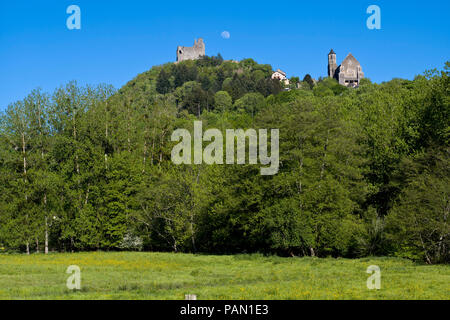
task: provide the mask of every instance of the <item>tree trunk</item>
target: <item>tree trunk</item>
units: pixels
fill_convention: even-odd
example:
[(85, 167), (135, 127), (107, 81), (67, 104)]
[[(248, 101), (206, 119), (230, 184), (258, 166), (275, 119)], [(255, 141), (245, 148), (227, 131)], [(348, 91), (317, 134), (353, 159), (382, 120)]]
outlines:
[(329, 141), (329, 136), (330, 130), (327, 130), (327, 135), (326, 142), (324, 148), (323, 159), (321, 167), (320, 178), (320, 180), (322, 180), (324, 173), (326, 162), (325, 164), (325, 159), (327, 154), (327, 150)]
[[(47, 202), (47, 193), (45, 190), (43, 199), (44, 205), (45, 225), (44, 246), (44, 253), (48, 255), (48, 233)], [(38, 122), (40, 139), (41, 157), (43, 163), (44, 165), (45, 159), (44, 144), (44, 140), (42, 126), (41, 115), (41, 111), (40, 104), (38, 104)], [(37, 246), (38, 248), (38, 243)]]
[(174, 240), (173, 247), (175, 253), (177, 253), (177, 244), (176, 240)]
[(164, 139), (166, 134), (166, 130), (163, 130), (161, 134), (160, 143), (160, 152), (159, 163), (162, 163), (163, 157), (163, 149), (162, 147), (164, 143)]
[(441, 255), (446, 252), (445, 245), (445, 231), (447, 228), (447, 220), (448, 214), (450, 211), (450, 201), (447, 200), (444, 209), (444, 219), (443, 217), (444, 223), (440, 237), (439, 236), (437, 255), (437, 260), (440, 261), (441, 261)]
[(45, 217), (45, 246), (44, 250), (45, 254), (48, 254), (48, 225), (48, 219), (46, 215)]
[(143, 159), (143, 166), (142, 173), (145, 173), (147, 159), (148, 151), (148, 146), (147, 142), (148, 134), (148, 123), (147, 125), (148, 120), (146, 118), (148, 117), (144, 117), (144, 119), (146, 119), (145, 125), (144, 136), (144, 142)]
[(23, 170), (25, 182), (26, 182), (27, 168), (26, 153), (26, 149), (25, 136), (23, 132), (22, 135), (22, 146), (23, 164)]
[[(27, 166), (26, 155), (26, 151), (25, 134), (23, 130), (22, 132), (22, 148), (23, 164), (23, 168), (24, 182), (26, 185), (27, 181)], [(28, 256), (30, 253), (30, 245), (29, 240), (27, 240), (26, 245), (26, 252)], [(28, 214), (26, 214), (26, 225), (28, 228)], [(25, 201), (28, 201), (28, 198), (26, 190), (25, 191)]]
[(156, 130), (155, 125), (153, 128), (152, 143), (151, 161), (151, 165), (153, 165), (154, 160), (155, 148), (155, 142)]
[[(74, 141), (76, 142), (77, 140), (77, 136), (76, 121), (76, 117), (75, 112), (72, 118), (73, 132)], [(77, 174), (81, 173), (80, 172), (79, 164), (78, 162), (79, 158), (78, 157), (77, 150), (75, 150), (75, 161)]]
[(195, 242), (194, 227), (193, 218), (193, 214), (191, 213), (190, 229), (191, 233), (191, 240), (192, 244), (193, 252), (196, 253), (196, 246)]
[(131, 153), (131, 146), (130, 129), (130, 110), (132, 101), (129, 100), (128, 104), (127, 105), (127, 138), (128, 148), (128, 152)]
[[(106, 101), (105, 115), (106, 119), (105, 124), (105, 137), (106, 143), (108, 146), (109, 136), (109, 122), (108, 124), (109, 118), (109, 113), (108, 104)], [(106, 148), (105, 147), (105, 152), (104, 156), (105, 160), (105, 169), (108, 169), (108, 156)]]

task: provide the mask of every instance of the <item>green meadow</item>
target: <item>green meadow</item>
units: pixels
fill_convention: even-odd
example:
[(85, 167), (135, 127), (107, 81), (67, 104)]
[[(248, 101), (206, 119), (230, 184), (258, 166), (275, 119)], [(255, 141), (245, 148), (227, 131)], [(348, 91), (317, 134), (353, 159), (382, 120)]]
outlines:
[[(89, 253), (33, 255), (0, 254), (0, 299), (184, 299), (184, 294), (196, 294), (199, 300), (206, 299), (396, 299), (448, 299), (450, 290), (450, 267), (446, 265), (420, 265), (408, 260), (392, 258), (337, 259), (329, 258), (284, 258), (272, 256), (252, 255), (215, 256), (183, 254), (126, 252), (95, 252)], [(81, 291), (72, 291), (66, 288), (66, 283), (69, 276), (66, 272), (69, 265), (78, 265), (81, 269)], [(366, 283), (369, 276), (366, 271), (370, 265), (378, 265), (381, 270), (381, 290), (368, 290)]]

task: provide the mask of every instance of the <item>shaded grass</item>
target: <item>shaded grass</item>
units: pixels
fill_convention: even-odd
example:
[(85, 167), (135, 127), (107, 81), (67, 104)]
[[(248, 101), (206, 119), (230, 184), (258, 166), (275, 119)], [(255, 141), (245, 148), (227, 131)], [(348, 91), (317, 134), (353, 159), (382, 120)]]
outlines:
[[(35, 255), (0, 255), (0, 299), (184, 299), (184, 294), (197, 294), (199, 299), (407, 299), (448, 299), (450, 291), (450, 266), (446, 265), (431, 266), (415, 264), (411, 261), (393, 258), (336, 259), (263, 257), (259, 255), (214, 256), (164, 253), (112, 252), (94, 252), (90, 253)], [(71, 291), (66, 288), (66, 281), (69, 275), (65, 273), (68, 265), (77, 265), (81, 268), (82, 286), (80, 291)], [(366, 284), (368, 276), (366, 270), (369, 265), (378, 265), (381, 269), (381, 290), (368, 290)]]

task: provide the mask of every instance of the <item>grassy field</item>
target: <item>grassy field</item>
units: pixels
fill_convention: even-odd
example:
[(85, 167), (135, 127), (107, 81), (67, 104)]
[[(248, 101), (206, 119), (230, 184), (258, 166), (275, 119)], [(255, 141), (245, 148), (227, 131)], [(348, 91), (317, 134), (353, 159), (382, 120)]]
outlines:
[[(410, 261), (391, 258), (372, 258), (353, 260), (341, 259), (293, 258), (265, 257), (258, 255), (214, 256), (161, 253), (115, 253), (96, 252), (92, 253), (37, 255), (0, 255), (0, 299), (184, 299), (185, 294), (197, 294), (198, 299), (373, 299), (450, 299), (450, 266), (441, 265), (435, 266), (417, 265)], [(69, 291), (66, 286), (68, 275), (65, 270), (71, 265), (78, 265), (81, 269), (82, 287), (80, 291)], [(369, 275), (365, 271), (369, 265), (378, 265), (381, 270), (381, 290), (368, 290), (366, 284)]]

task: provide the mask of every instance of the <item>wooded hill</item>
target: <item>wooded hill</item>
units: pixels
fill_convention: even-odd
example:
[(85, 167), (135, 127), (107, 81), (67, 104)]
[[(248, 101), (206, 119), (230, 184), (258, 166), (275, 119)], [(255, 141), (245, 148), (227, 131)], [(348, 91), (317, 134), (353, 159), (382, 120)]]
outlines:
[[(450, 134), (449, 79), (450, 63), (441, 71), (429, 71), (411, 81), (398, 79), (376, 85), (365, 78), (358, 89), (347, 89), (332, 79), (322, 79), (315, 85), (308, 76), (302, 81), (292, 77), (290, 91), (285, 91), (280, 82), (271, 79), (272, 68), (247, 59), (238, 63), (226, 61), (219, 56), (155, 67), (138, 76), (118, 91), (107, 85), (81, 87), (73, 81), (49, 94), (36, 89), (22, 100), (10, 105), (0, 119), (0, 251), (29, 251), (136, 250), (223, 253), (254, 252), (299, 255), (357, 257), (371, 255), (394, 255), (434, 263), (449, 261), (449, 237), (450, 185), (449, 140)], [(202, 119), (204, 128), (280, 129), (280, 170), (276, 176), (259, 175), (260, 165), (174, 165), (171, 161), (171, 133), (178, 128), (192, 129), (194, 120)]]

